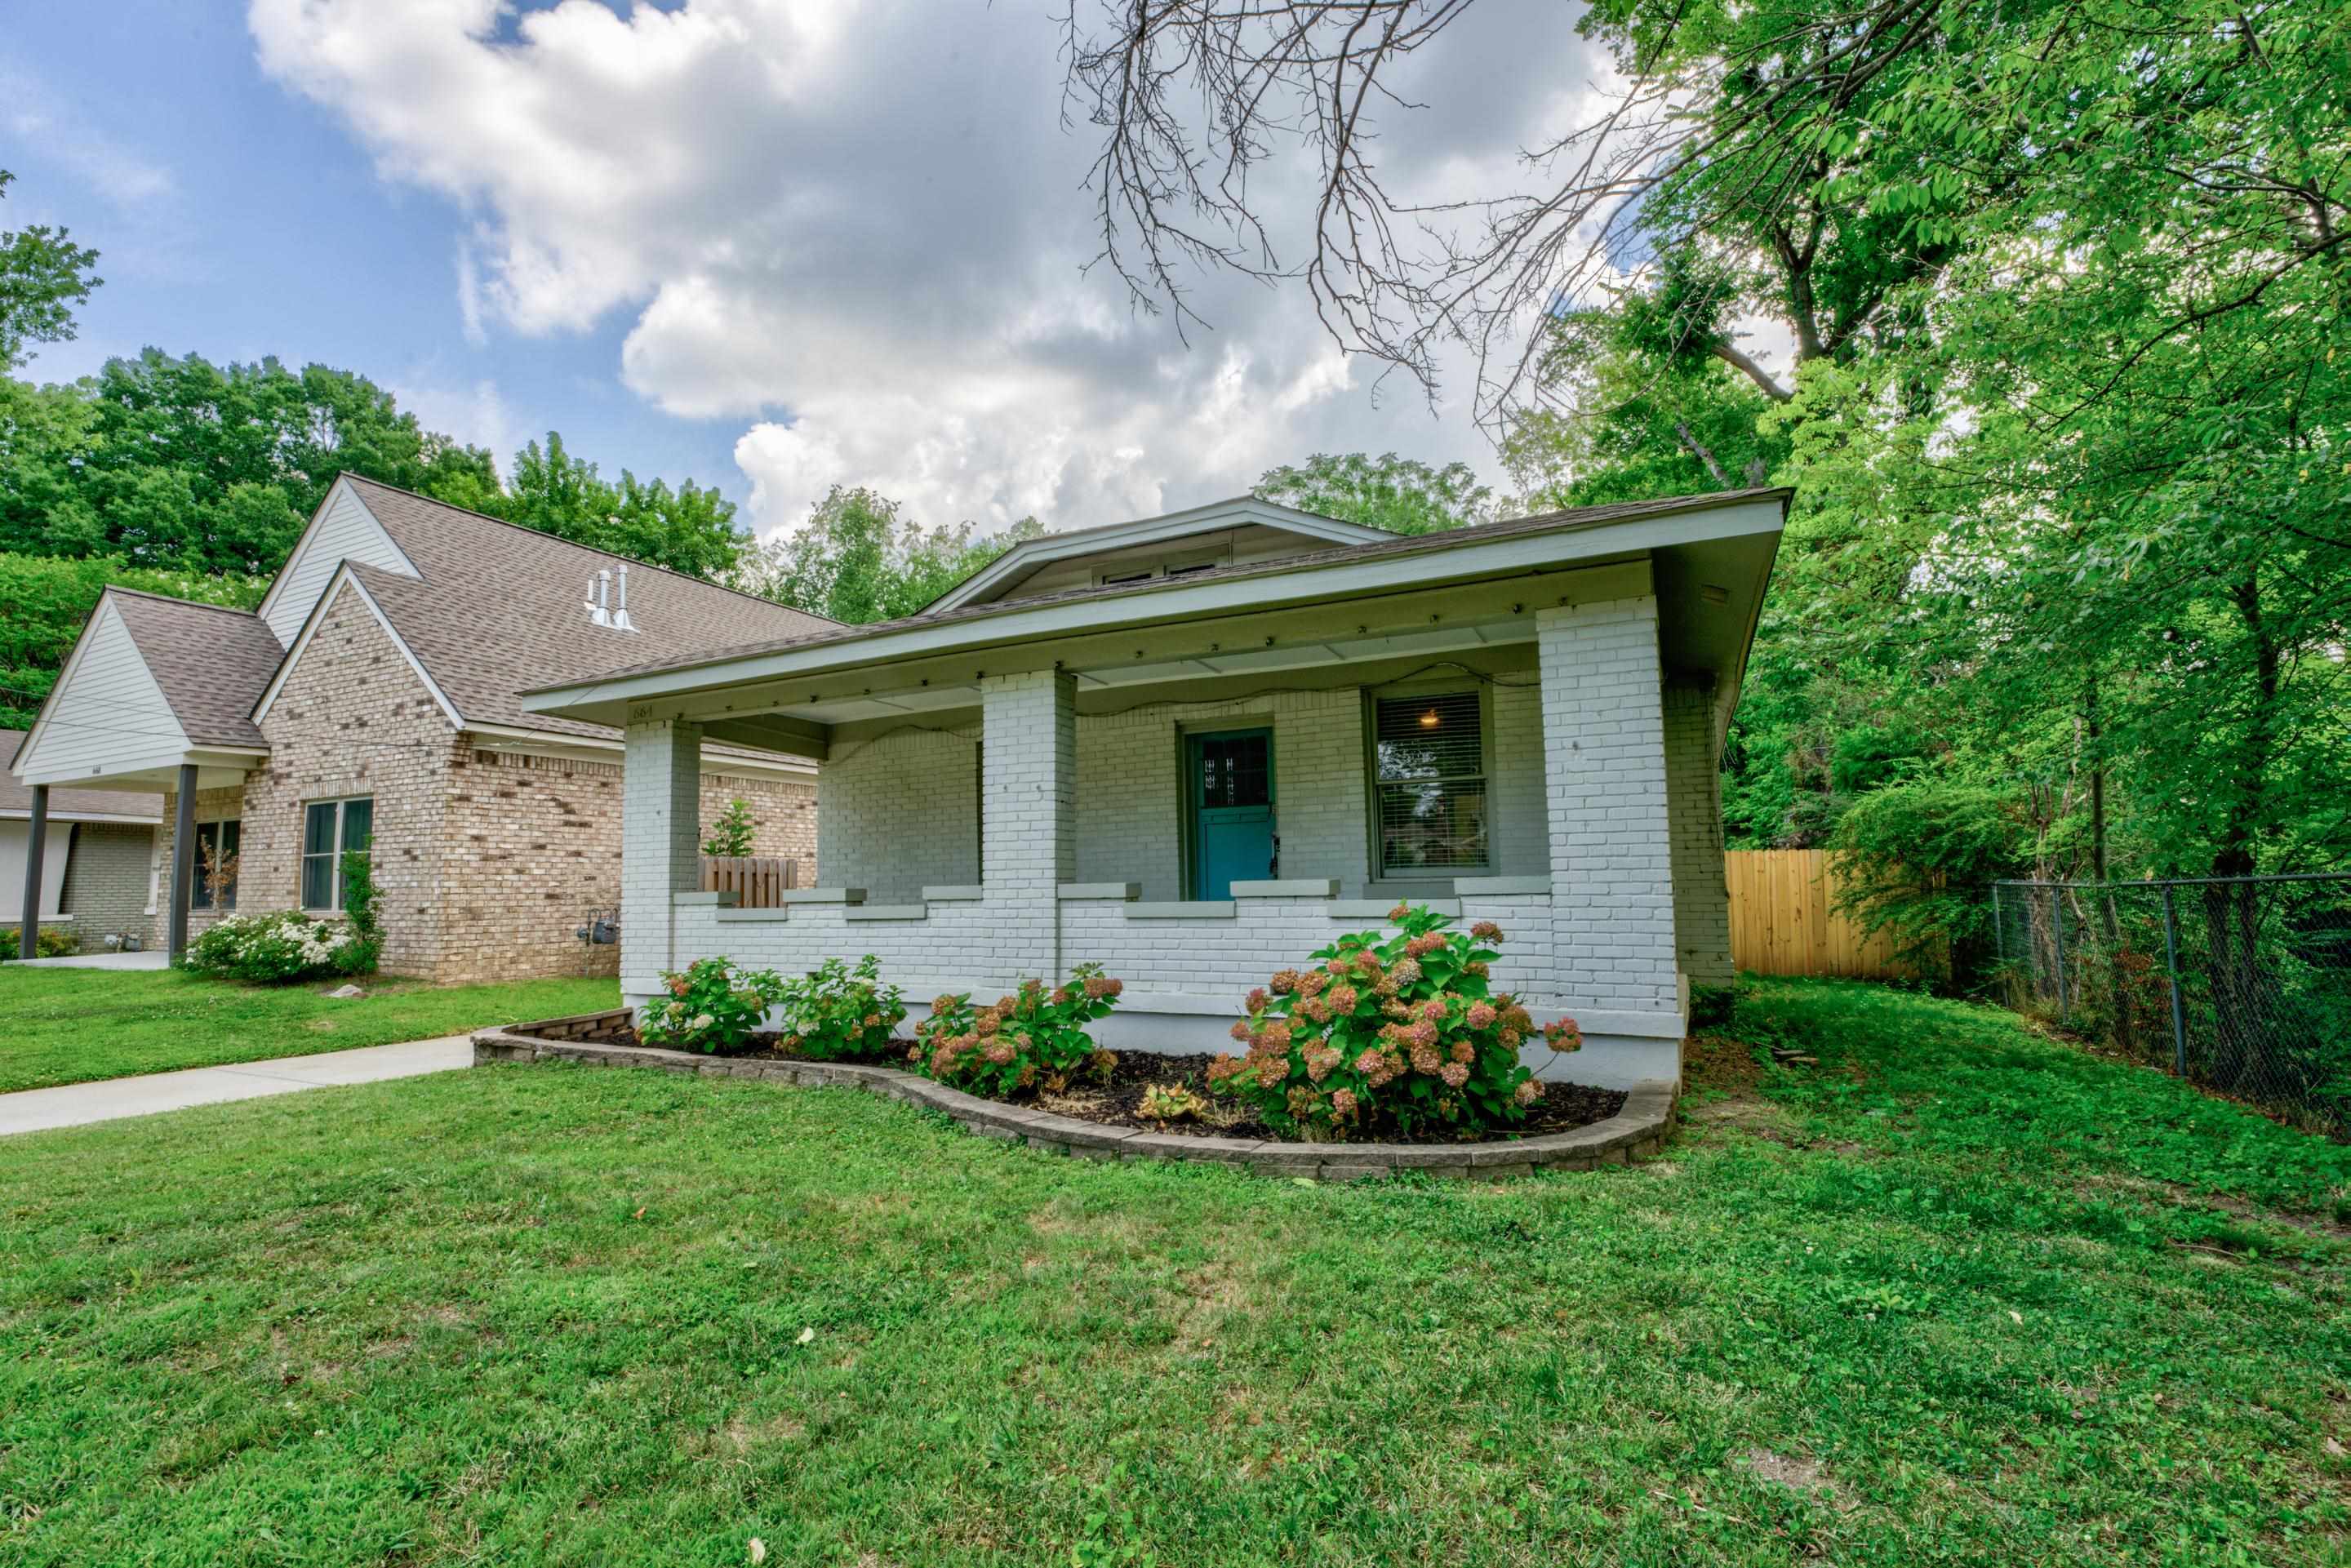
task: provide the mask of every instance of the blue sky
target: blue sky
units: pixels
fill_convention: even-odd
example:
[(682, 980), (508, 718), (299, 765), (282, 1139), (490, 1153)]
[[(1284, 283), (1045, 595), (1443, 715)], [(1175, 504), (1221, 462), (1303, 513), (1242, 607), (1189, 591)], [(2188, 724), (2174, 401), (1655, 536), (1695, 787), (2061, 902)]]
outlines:
[[(1187, 347), (1084, 264), (1096, 246), (1084, 174), (1096, 147), (1062, 126), (1055, 1), (684, 0), (657, 11), (582, 0), (518, 11), (496, 0), (254, 0), (246, 7), (179, 0), (19, 5), (0, 42), (0, 164), (17, 173), (0, 225), (61, 222), (101, 252), (105, 285), (82, 314), (80, 340), (43, 351), (31, 373), (63, 380), (147, 344), (222, 359), (315, 360), (370, 374), (435, 426), (499, 452), (550, 427), (606, 467), (719, 485), (765, 532), (792, 524), (830, 483), (875, 484), (927, 522), (1095, 524), (1244, 490), (1265, 467), (1320, 450), (1367, 449), (1496, 466), (1458, 403), (1432, 409), (1332, 348), (1302, 293), (1206, 277), (1198, 296), (1216, 328)], [(1534, 0), (1493, 0), (1448, 43), (1431, 80), (1459, 91), (1397, 141), (1392, 173), (1443, 189), (1509, 176), (1513, 157), (1573, 101), (1554, 65), (1576, 50), (1566, 11)], [(1260, 178), (1278, 204), (1284, 173)]]
[[(61, 222), (99, 250), (105, 284), (81, 314), (78, 340), (46, 349), (28, 372), (41, 380), (68, 380), (149, 345), (224, 360), (317, 361), (360, 371), (397, 390), (437, 426), (496, 446), (502, 464), (519, 442), (550, 427), (606, 467), (717, 484), (740, 501), (748, 486), (731, 456), (740, 420), (680, 418), (651, 412), (613, 373), (630, 319), (615, 316), (584, 331), (530, 338), (498, 332), (468, 343), (455, 281), (461, 216), (444, 197), (378, 178), (370, 156), (329, 110), (265, 78), (242, 16), (233, 7), (183, 0), (108, 0), (103, 5), (32, 5), (16, 10), (0, 48), (0, 163), (19, 176), (0, 209), (0, 226)], [(496, 388), (497, 405), (480, 406), (483, 384)]]

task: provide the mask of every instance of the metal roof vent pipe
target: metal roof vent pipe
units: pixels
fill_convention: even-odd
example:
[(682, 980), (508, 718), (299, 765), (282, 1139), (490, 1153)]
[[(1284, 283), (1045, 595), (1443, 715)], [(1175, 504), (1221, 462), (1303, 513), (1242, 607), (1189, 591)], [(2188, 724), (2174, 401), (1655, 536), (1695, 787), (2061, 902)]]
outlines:
[(612, 622), (608, 609), (610, 570), (599, 570), (589, 579), (588, 596), (584, 606), (593, 625), (609, 626)]
[(623, 632), (632, 632), (636, 630), (629, 616), (627, 605), (629, 565), (624, 562), (618, 567), (618, 598), (610, 622), (612, 629)]

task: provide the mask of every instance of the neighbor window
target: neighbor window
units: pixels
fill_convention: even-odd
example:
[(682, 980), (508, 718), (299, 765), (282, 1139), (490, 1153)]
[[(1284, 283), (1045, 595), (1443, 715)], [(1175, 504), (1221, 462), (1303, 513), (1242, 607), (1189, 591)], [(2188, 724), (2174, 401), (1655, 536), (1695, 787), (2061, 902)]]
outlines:
[(306, 809), (301, 862), (301, 898), (304, 908), (319, 911), (341, 909), (344, 892), (340, 858), (342, 851), (369, 852), (372, 834), (372, 799), (363, 797), (308, 803)]
[(241, 821), (229, 820), (199, 823), (196, 828), (194, 881), (190, 898), (192, 908), (232, 910), (236, 903), (237, 858), (241, 845)]
[(1381, 876), (1400, 878), (1486, 868), (1489, 863), (1487, 771), (1481, 695), (1476, 689), (1408, 697), (1380, 697), (1373, 702), (1374, 734), (1372, 794), (1374, 847)]

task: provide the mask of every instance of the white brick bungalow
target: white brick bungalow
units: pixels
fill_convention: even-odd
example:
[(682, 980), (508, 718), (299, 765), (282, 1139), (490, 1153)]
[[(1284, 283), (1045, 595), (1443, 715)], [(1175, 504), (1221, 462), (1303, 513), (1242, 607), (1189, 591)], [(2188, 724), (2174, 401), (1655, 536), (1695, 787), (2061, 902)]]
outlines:
[[(1124, 1008), (1101, 1031), (1117, 1048), (1220, 1049), (1247, 990), (1345, 931), (1371, 926), (1402, 896), (1500, 923), (1509, 936), (1496, 980), (1520, 992), (1540, 1019), (1573, 1015), (1590, 1043), (1579, 1057), (1530, 1061), (1547, 1074), (1614, 1085), (1677, 1075), (1690, 988), (1730, 976), (1716, 777), (1719, 754), (1784, 517), (1785, 491), (1748, 491), (1538, 516), (1403, 538), (1248, 499), (1019, 546), (916, 616), (631, 668), (523, 695), (528, 711), (625, 729), (622, 991), (642, 1002), (665, 972), (713, 953), (792, 971), (872, 951), (914, 998), (954, 989), (991, 994), (1094, 960), (1125, 981)], [(819, 761), (819, 860), (826, 884), (755, 910), (696, 890), (696, 773), (705, 740)]]

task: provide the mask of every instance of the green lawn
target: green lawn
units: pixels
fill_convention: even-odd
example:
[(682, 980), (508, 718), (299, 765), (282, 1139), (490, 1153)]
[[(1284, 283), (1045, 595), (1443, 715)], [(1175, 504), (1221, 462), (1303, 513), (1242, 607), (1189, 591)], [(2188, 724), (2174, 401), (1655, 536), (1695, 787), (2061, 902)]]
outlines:
[(513, 1021), (618, 1007), (615, 980), (550, 979), (463, 987), (434, 987), (411, 982), (362, 980), (363, 998), (338, 1001), (324, 995), (342, 981), (262, 988), (205, 978), (181, 971), (117, 971), (0, 966), (0, 1092), (186, 1068), (242, 1062), (448, 1035)]
[(2035, 1040), (2001, 1014), (1844, 985), (1752, 986), (1738, 1031), (1817, 1048), (1822, 1067), (1782, 1072), (1730, 1048), (1708, 1052), (1681, 1134), (1658, 1163), (1512, 1184), (1320, 1187), (1207, 1168), (1095, 1166), (976, 1139), (916, 1110), (852, 1092), (554, 1066), (499, 1067), (0, 1141), (0, 1560), (15, 1563), (747, 1563), (755, 1537), (771, 1563), (2134, 1564), (2344, 1563), (2351, 1547), (2351, 1250), (2334, 1224), (2351, 1185), (2351, 1152)]

